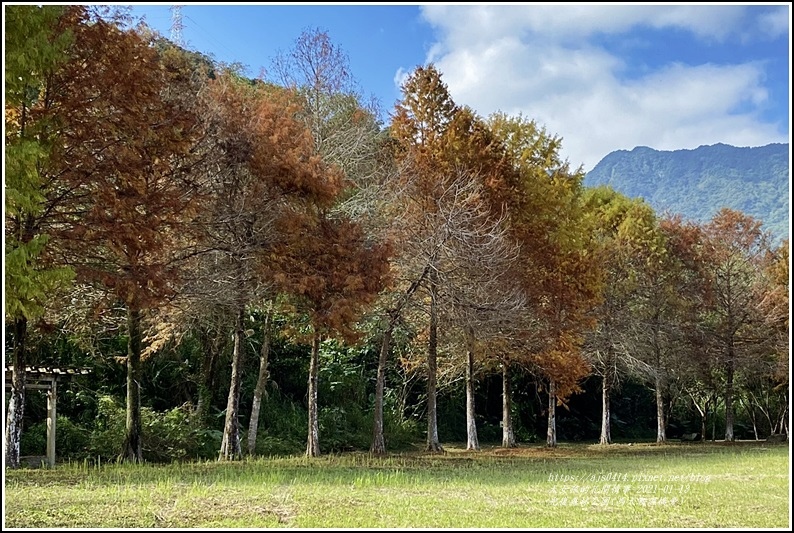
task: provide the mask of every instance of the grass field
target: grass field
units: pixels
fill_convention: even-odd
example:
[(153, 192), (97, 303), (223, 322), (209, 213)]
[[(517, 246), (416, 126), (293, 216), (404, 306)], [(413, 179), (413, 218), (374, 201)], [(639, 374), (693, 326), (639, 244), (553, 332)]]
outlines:
[(517, 528), (789, 528), (791, 524), (790, 446), (748, 442), (729, 444), (719, 443), (650, 445), (646, 444), (601, 446), (582, 444), (560, 444), (555, 450), (536, 445), (513, 449), (491, 448), (469, 453), (459, 446), (447, 445), (445, 454), (407, 453), (380, 458), (364, 453), (329, 455), (314, 459), (300, 457), (255, 459), (231, 463), (206, 462), (165, 465), (101, 465), (59, 464), (53, 469), (5, 470), (4, 528)]

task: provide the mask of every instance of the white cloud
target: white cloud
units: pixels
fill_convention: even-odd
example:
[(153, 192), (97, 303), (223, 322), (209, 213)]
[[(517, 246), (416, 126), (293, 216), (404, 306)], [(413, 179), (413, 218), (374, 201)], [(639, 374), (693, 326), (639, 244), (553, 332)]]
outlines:
[(745, 147), (787, 141), (773, 124), (763, 124), (756, 116), (767, 101), (762, 64), (713, 65), (687, 66), (677, 63), (627, 76), (624, 60), (588, 42), (587, 37), (599, 32), (624, 32), (638, 25), (683, 28), (707, 40), (717, 40), (746, 31), (742, 18), (744, 6), (541, 6), (424, 6), (422, 15), (437, 28), (439, 39), (427, 56), (439, 68), (455, 102), (468, 105), (484, 116), (498, 110), (535, 119), (551, 134), (562, 137), (562, 154), (575, 168), (581, 163), (587, 171), (610, 151), (643, 145), (662, 150), (689, 148), (721, 142)]
[(597, 33), (619, 33), (636, 26), (646, 26), (660, 29), (667, 28), (678, 28), (688, 30), (703, 38), (722, 39), (728, 35), (743, 29), (743, 19), (747, 6), (737, 5), (602, 5), (598, 6), (577, 4), (475, 5), (463, 6), (434, 4), (423, 6), (422, 13), (423, 18), (444, 32), (448, 42), (452, 46), (495, 38), (501, 35), (530, 32), (540, 38), (566, 40), (587, 38)]
[(788, 34), (790, 32), (791, 16), (791, 5), (784, 7), (783, 6), (759, 16), (758, 24), (761, 34), (773, 38)]
[(400, 67), (395, 74), (393, 80), (394, 84), (398, 89), (402, 87), (410, 73), (409, 71), (401, 67)]

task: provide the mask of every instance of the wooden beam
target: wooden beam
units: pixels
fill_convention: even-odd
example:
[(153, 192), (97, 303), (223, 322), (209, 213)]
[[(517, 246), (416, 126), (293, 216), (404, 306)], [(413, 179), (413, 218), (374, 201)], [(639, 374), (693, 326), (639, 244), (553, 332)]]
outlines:
[[(25, 388), (26, 390), (30, 389), (47, 390), (51, 390), (51, 385), (48, 383), (26, 383)], [(5, 387), (6, 391), (11, 389), (11, 383), (6, 383)]]

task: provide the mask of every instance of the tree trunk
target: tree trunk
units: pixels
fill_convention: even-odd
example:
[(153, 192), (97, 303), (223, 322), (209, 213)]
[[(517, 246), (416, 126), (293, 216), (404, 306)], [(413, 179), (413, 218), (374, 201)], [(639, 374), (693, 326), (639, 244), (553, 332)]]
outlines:
[(655, 393), (657, 417), (657, 436), (656, 443), (666, 443), (666, 429), (664, 408), (663, 389), (663, 381), (660, 372), (657, 367), (657, 371), (655, 379)]
[(126, 428), (126, 434), (123, 449), (122, 460), (140, 464), (143, 460), (142, 451), (142, 430), (140, 384), (141, 378), (141, 334), (140, 327), (141, 319), (140, 310), (128, 307), (127, 312), (127, 331), (128, 335), (127, 366)]
[(203, 354), (197, 387), (197, 402), (195, 416), (199, 425), (204, 426), (209, 425), (209, 409), (212, 402), (212, 387), (215, 365), (219, 355), (222, 335), (211, 335), (209, 331), (202, 328), (200, 332), (200, 340)]
[(557, 443), (556, 426), (556, 384), (554, 380), (550, 378), (549, 383), (548, 424), (547, 431), (547, 447), (556, 447)]
[(734, 431), (734, 417), (733, 394), (733, 389), (734, 375), (735, 371), (734, 366), (732, 349), (729, 349), (729, 354), (726, 375), (725, 402), (725, 422), (726, 426), (725, 431), (725, 441), (732, 442), (735, 440)]
[(430, 274), (430, 292), (431, 298), (430, 307), (430, 323), (427, 364), (427, 416), (428, 420), (427, 433), (427, 443), (426, 447), (427, 451), (438, 452), (443, 451), (438, 435), (437, 412), (437, 328), (438, 324), (437, 281), (437, 273), (433, 269)]
[(753, 427), (754, 439), (756, 441), (760, 440), (757, 427), (757, 421), (755, 409), (755, 404), (747, 399), (742, 399), (740, 395), (739, 400), (740, 404), (744, 407), (751, 421)]
[(503, 413), (502, 424), (503, 430), (502, 447), (511, 448), (516, 447), (516, 442), (513, 428), (511, 398), (511, 387), (508, 362), (502, 362), (502, 377), (503, 391), (502, 395), (503, 401)]
[[(750, 395), (751, 404), (754, 410), (756, 406), (766, 421), (769, 428), (769, 434), (773, 434), (778, 433), (777, 422), (772, 420), (772, 408), (768, 391), (762, 391), (761, 398), (751, 391), (746, 391)], [(754, 427), (756, 439), (758, 441), (758, 435), (757, 428)]]
[(265, 315), (263, 322), (263, 339), (260, 354), (260, 364), (258, 377), (253, 396), (252, 409), (249, 423), (248, 440), (248, 454), (252, 456), (255, 452), (259, 421), (259, 417), (262, 399), (265, 392), (269, 374), (268, 369), (270, 342), (270, 310), (268, 310)]
[(467, 430), (467, 450), (480, 450), (480, 446), (478, 440), (475, 416), (475, 408), (474, 385), (473, 379), (474, 371), (474, 330), (470, 327), (466, 327), (467, 354), (466, 379), (466, 408)]
[(706, 439), (706, 425), (707, 419), (706, 419), (708, 408), (708, 400), (705, 401), (702, 408), (694, 395), (690, 392), (690, 396), (692, 400), (694, 406), (698, 412), (701, 418), (701, 437), (704, 442)]
[(241, 377), (245, 350), (244, 337), (244, 306), (239, 306), (235, 320), (234, 346), (233, 350), (230, 388), (227, 403), (223, 436), (218, 460), (232, 460), (241, 458), (242, 454), (239, 422), (238, 418), (239, 414), (241, 383)]
[[(413, 281), (398, 305), (388, 313), (389, 321), (382, 342), (377, 371), (373, 427), (373, 437), (371, 448), (372, 454), (385, 454), (386, 448), (384, 434), (384, 421), (383, 408), (386, 366), (388, 358), (393, 330), (404, 305), (421, 285), (430, 270), (430, 265), (426, 265), (420, 277)], [(402, 386), (403, 393), (398, 403), (401, 419), (403, 419), (405, 412), (406, 382)]]
[(25, 357), (27, 329), (27, 320), (24, 316), (14, 320), (13, 360), (11, 390), (6, 421), (6, 448), (5, 452), (6, 466), (17, 469), (20, 465), (20, 447), (25, 401), (26, 362)]
[(610, 388), (608, 375), (602, 378), (602, 416), (601, 433), (599, 443), (602, 445), (606, 445), (611, 443), (611, 434), (610, 419), (611, 415), (610, 406)]
[(370, 452), (374, 454), (381, 455), (386, 453), (384, 433), (384, 422), (383, 407), (386, 365), (390, 346), (392, 331), (391, 322), (385, 331), (383, 338), (378, 362), (375, 397), (374, 413), (373, 436)]
[(318, 393), (319, 355), (320, 337), (319, 333), (315, 331), (312, 344), (308, 383), (308, 433), (306, 453), (306, 457), (316, 457), (320, 456), (319, 439), (318, 400)]

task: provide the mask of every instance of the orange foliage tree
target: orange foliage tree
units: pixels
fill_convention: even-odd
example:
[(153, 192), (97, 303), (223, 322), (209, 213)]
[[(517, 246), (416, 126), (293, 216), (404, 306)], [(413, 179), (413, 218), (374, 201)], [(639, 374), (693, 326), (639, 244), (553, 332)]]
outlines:
[[(396, 105), (390, 132), (397, 175), (390, 185), (398, 192), (392, 206), (394, 217), (390, 230), (399, 248), (395, 255), (395, 266), (411, 292), (422, 287), (429, 320), (426, 328), (427, 414), (427, 450), (442, 451), (438, 437), (436, 403), (438, 373), (439, 325), (454, 324), (460, 326), (464, 337), (479, 325), (480, 315), (476, 308), (509, 307), (507, 292), (497, 294), (498, 281), (508, 271), (507, 265), (517, 257), (512, 243), (507, 240), (503, 205), (498, 202), (491, 202), (487, 192), (488, 184), (507, 166), (498, 142), (491, 134), (486, 124), (469, 109), (458, 107), (451, 98), (438, 70), (432, 65), (416, 69), (403, 84), (403, 100)], [(469, 424), (470, 442), (476, 448), (473, 424)]]
[[(492, 181), (489, 194), (505, 204), (509, 213), (512, 238), (520, 245), (520, 259), (514, 272), (516, 280), (526, 297), (528, 308), (514, 335), (520, 342), (502, 363), (505, 406), (509, 405), (509, 367), (515, 361), (533, 368), (548, 381), (549, 403), (547, 444), (556, 445), (555, 408), (571, 394), (579, 391), (579, 382), (591, 370), (581, 351), (584, 332), (593, 325), (591, 310), (600, 298), (601, 280), (582, 202), (582, 170), (572, 171), (567, 161), (560, 160), (559, 151), (562, 140), (548, 134), (534, 122), (522, 116), (510, 117), (502, 113), (496, 113), (489, 118), (490, 126), (507, 151), (513, 169), (500, 175), (501, 179)], [(516, 445), (510, 433), (509, 407), (504, 407), (503, 446)]]

